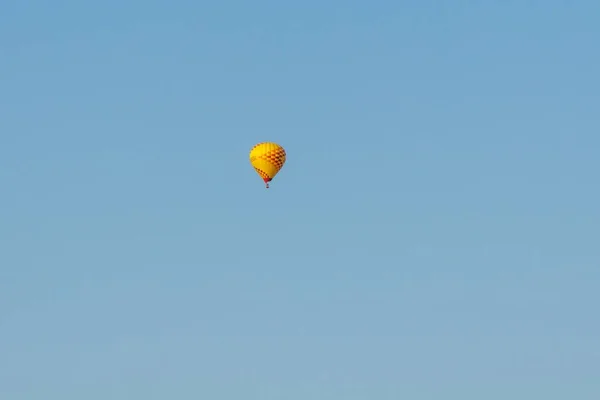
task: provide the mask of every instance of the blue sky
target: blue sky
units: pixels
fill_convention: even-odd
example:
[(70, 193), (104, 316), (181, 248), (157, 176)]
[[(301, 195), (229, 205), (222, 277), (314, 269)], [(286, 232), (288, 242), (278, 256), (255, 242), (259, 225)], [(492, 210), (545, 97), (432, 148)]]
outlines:
[[(0, 398), (8, 400), (242, 399), (250, 400), (461, 399), (597, 399), (600, 394), (600, 298), (599, 79), (600, 5), (597, 1), (304, 1), (204, 2), (192, 1), (5, 1), (0, 6), (0, 187)], [(248, 152), (256, 142), (275, 141), (287, 148), (288, 161), (268, 191), (248, 162)]]

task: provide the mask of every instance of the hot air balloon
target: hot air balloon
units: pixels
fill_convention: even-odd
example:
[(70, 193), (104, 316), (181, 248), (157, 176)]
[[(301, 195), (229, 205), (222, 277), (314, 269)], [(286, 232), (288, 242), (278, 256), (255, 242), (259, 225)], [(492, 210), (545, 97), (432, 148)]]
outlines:
[(273, 142), (263, 142), (255, 145), (250, 151), (249, 155), (250, 163), (258, 174), (263, 180), (265, 182), (266, 188), (269, 188), (269, 183), (282, 168), (286, 160), (286, 153), (283, 147)]

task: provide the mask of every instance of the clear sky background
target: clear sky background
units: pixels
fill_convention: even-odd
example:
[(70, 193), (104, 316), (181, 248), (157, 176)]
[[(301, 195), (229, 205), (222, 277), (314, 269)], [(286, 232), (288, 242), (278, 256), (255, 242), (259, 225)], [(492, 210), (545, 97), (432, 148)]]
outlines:
[[(267, 400), (600, 399), (600, 96), (600, 2), (593, 0), (316, 1), (48, 1), (4, 0), (0, 7), (0, 396), (4, 400), (152, 400), (156, 399)], [(248, 152), (259, 141), (276, 141), (286, 148), (289, 160), (268, 190), (249, 164)]]

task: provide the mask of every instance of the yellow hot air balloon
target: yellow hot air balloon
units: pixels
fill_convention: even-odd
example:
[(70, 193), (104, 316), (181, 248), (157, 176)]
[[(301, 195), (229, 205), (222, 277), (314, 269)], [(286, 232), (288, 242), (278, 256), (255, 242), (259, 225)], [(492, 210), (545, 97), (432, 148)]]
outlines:
[(282, 168), (286, 160), (286, 153), (283, 147), (273, 142), (263, 142), (255, 145), (250, 151), (249, 155), (250, 163), (265, 183), (267, 189), (269, 187), (269, 183)]

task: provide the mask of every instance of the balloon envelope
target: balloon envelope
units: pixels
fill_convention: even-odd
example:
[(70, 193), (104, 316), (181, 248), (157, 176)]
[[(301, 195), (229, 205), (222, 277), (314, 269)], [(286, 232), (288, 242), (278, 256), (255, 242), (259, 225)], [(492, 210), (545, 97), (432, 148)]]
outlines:
[(250, 151), (249, 155), (250, 163), (258, 174), (263, 180), (267, 188), (269, 188), (269, 182), (276, 176), (286, 162), (286, 153), (283, 147), (276, 143), (270, 142), (262, 142), (255, 145)]

